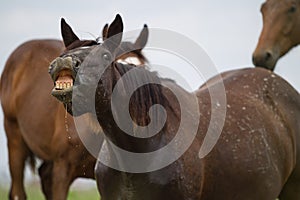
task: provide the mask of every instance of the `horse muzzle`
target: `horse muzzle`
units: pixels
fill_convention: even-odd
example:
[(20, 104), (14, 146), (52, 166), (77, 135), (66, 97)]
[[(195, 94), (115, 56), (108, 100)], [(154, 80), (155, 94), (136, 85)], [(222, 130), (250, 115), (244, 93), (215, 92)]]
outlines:
[(71, 102), (72, 98), (72, 94), (73, 86), (76, 75), (76, 69), (80, 64), (79, 59), (69, 56), (65, 57), (59, 57), (52, 61), (49, 68), (49, 73), (54, 83), (54, 87), (51, 93), (52, 95), (65, 104)]
[(272, 50), (257, 50), (253, 53), (252, 60), (253, 63), (256, 67), (260, 67), (268, 69), (272, 71), (273, 71), (277, 62), (279, 58), (279, 53), (276, 52)]

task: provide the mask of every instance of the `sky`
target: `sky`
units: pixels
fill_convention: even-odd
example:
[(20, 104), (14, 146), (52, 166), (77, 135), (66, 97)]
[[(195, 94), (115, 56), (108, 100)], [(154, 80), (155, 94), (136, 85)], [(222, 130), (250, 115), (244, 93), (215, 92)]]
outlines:
[[(120, 13), (124, 21), (125, 31), (129, 31), (142, 28), (143, 24), (147, 23), (148, 27), (153, 28), (167, 29), (181, 34), (192, 40), (204, 49), (207, 54), (216, 66), (219, 72), (247, 67), (252, 67), (251, 56), (255, 48), (262, 26), (262, 18), (259, 10), (263, 0), (253, 0), (249, 1), (243, 0), (229, 0), (225, 1), (219, 0), (166, 1), (150, 0), (152, 1), (136, 1), (132, 0), (122, 1), (109, 0), (111, 1), (93, 0), (79, 1), (69, 0), (61, 1), (57, 0), (47, 1), (40, 1), (30, 0), (22, 1), (11, 0), (0, 2), (0, 39), (1, 43), (0, 54), (0, 69), (1, 73), (8, 57), (16, 47), (24, 42), (33, 39), (43, 39), (52, 38), (61, 39), (60, 30), (60, 20), (63, 16), (80, 38), (95, 38), (99, 36), (105, 23), (112, 21), (117, 13)], [(279, 61), (274, 72), (283, 77), (300, 92), (300, 80), (298, 77), (300, 73), (300, 50), (298, 46), (291, 51)], [(9, 179), (6, 142), (5, 134), (3, 128), (3, 116), (0, 112), (0, 181), (7, 183)]]

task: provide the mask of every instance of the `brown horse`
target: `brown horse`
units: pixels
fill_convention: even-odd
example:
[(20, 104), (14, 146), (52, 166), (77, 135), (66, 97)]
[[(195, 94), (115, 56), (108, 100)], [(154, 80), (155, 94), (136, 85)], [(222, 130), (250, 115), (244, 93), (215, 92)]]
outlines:
[(300, 43), (300, 0), (268, 0), (262, 5), (261, 10), (263, 17), (263, 28), (256, 48), (253, 54), (253, 63), (255, 66), (262, 67), (269, 69), (273, 71), (277, 62), (279, 58), (286, 54), (289, 50), (296, 46)]
[[(29, 157), (33, 161), (35, 156), (42, 159), (43, 163), (39, 169), (39, 174), (41, 178), (42, 189), (47, 199), (66, 199), (69, 187), (77, 177), (94, 178), (94, 172), (95, 158), (86, 150), (78, 136), (72, 116), (67, 114), (62, 104), (50, 95), (52, 88), (52, 81), (48, 74), (48, 68), (49, 64), (54, 58), (75, 48), (86, 48), (98, 45), (97, 41), (89, 40), (80, 40), (75, 34), (67, 23), (62, 19), (61, 23), (62, 33), (64, 43), (57, 40), (33, 40), (25, 43), (18, 47), (10, 56), (1, 77), (1, 101), (4, 114), (4, 122), (8, 145), (10, 174), (12, 179), (9, 198), (21, 200), (26, 199), (25, 189), (23, 183), (25, 162)], [(81, 130), (87, 134), (94, 133), (102, 134), (101, 126), (97, 124), (90, 130)], [(119, 24), (114, 21), (109, 28), (113, 29)], [(136, 58), (142, 58), (140, 51)], [(82, 117), (89, 119), (89, 114)], [(145, 62), (146, 60), (139, 59), (140, 62)], [(145, 44), (147, 38), (143, 37)], [(128, 57), (135, 56), (131, 53)]]
[[(213, 78), (194, 93), (187, 92), (175, 83), (169, 80), (161, 79), (154, 73), (142, 68), (138, 69), (131, 65), (114, 62), (114, 55), (122, 37), (119, 33), (111, 42), (106, 42), (89, 52), (89, 57), (77, 75), (78, 81), (72, 99), (63, 99), (64, 103), (77, 102), (76, 106), (73, 105), (73, 115), (80, 115), (90, 111), (91, 105), (85, 105), (92, 102), (95, 95), (95, 107), (98, 120), (107, 138), (105, 155), (109, 163), (98, 162), (96, 168), (97, 185), (103, 200), (128, 199), (181, 199), (268, 200), (273, 200), (277, 198), (295, 166), (296, 160), (296, 138), (300, 133), (300, 97), (297, 91), (284, 80), (277, 75), (267, 70), (258, 68), (251, 68), (226, 72), (221, 74), (222, 78)], [(227, 107), (225, 121), (220, 138), (210, 153), (205, 158), (199, 158), (198, 153), (208, 129), (214, 108), (221, 105), (213, 105), (210, 91), (218, 92), (221, 84), (225, 85), (227, 104), (222, 106)], [(140, 158), (135, 164), (143, 166), (145, 171), (129, 172), (128, 168), (134, 169), (132, 157), (125, 157), (116, 149), (115, 145), (124, 150), (135, 153), (149, 153), (157, 150), (169, 144), (176, 135), (178, 130), (182, 132), (181, 139), (171, 147), (171, 151), (165, 152), (149, 159)], [(194, 133), (195, 137), (190, 146), (179, 159), (163, 168), (148, 172), (148, 167), (162, 163), (176, 152)], [(127, 104), (129, 98), (130, 123), (125, 122), (125, 127), (133, 132), (128, 133), (117, 123), (125, 120), (123, 107)], [(164, 118), (166, 121), (156, 135), (152, 135), (150, 128), (142, 128), (153, 123), (155, 128)], [(166, 118), (153, 109), (148, 113), (149, 109), (156, 104), (163, 106)], [(136, 87), (135, 83), (148, 82), (132, 93), (131, 89)], [(89, 87), (91, 83), (96, 84), (96, 91), (92, 94)], [(187, 124), (180, 129), (182, 119)], [(195, 134), (190, 128), (196, 125)], [(196, 117), (199, 112), (201, 116), (201, 121)], [(115, 94), (119, 95), (117, 99), (112, 100)], [(185, 118), (181, 118), (181, 113), (186, 113)], [(196, 95), (196, 105), (192, 102)], [(180, 104), (177, 97), (181, 97)], [(101, 73), (100, 77), (94, 76)]]

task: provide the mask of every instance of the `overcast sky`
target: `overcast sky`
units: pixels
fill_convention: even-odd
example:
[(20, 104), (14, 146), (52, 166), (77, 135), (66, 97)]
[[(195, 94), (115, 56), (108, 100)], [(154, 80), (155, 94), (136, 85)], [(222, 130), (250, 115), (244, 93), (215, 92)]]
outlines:
[[(0, 39), (1, 43), (0, 54), (0, 70), (2, 71), (6, 60), (11, 52), (19, 45), (27, 40), (41, 38), (61, 38), (60, 31), (60, 18), (64, 17), (73, 28), (80, 38), (92, 38), (99, 35), (104, 24), (112, 21), (118, 12), (122, 15), (125, 26), (125, 31), (141, 28), (144, 23), (147, 23), (150, 28), (162, 28), (178, 32), (188, 37), (200, 45), (206, 52), (216, 65), (220, 72), (228, 70), (252, 66), (251, 55), (256, 45), (262, 26), (262, 22), (261, 15), (259, 11), (262, 0), (226, 0), (228, 1), (218, 0), (172, 1), (161, 1), (156, 0), (146, 1), (136, 1), (130, 0), (117, 2), (113, 0), (105, 1), (88, 0), (84, 1), (65, 0), (39, 1), (30, 0), (22, 1), (10, 0), (0, 2)], [(300, 71), (300, 48), (296, 48), (278, 62), (276, 69), (276, 73), (282, 76), (296, 88), (300, 92), (300, 81), (299, 77)], [(0, 181), (4, 177), (8, 177), (8, 166), (5, 134), (4, 134), (2, 124), (0, 127)], [(0, 118), (3, 122), (2, 112)]]

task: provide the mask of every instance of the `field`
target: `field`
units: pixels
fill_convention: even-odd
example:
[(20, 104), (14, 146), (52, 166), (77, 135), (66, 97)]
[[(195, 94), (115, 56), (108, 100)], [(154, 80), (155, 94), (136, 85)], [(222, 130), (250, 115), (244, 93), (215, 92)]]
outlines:
[[(96, 188), (91, 188), (82, 190), (76, 189), (71, 189), (68, 196), (68, 200), (99, 200), (100, 198), (98, 192)], [(43, 200), (45, 199), (38, 185), (30, 185), (28, 188), (28, 185), (26, 189), (27, 195), (27, 199), (30, 200)], [(0, 200), (3, 200), (8, 199), (8, 188), (6, 187), (0, 187)]]

